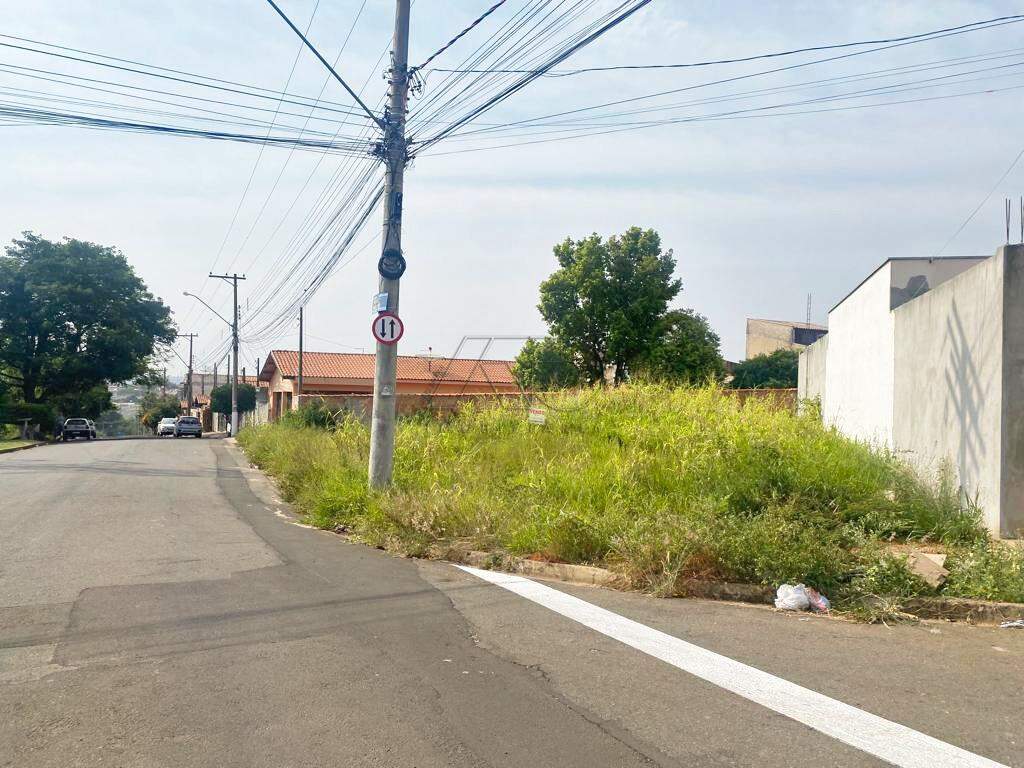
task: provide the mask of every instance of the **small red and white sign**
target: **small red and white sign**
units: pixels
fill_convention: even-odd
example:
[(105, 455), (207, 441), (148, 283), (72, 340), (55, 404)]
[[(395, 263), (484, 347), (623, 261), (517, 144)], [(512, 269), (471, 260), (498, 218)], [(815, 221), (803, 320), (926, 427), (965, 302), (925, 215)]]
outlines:
[(397, 343), (404, 333), (404, 326), (400, 318), (394, 312), (382, 312), (373, 321), (371, 329), (374, 337), (377, 341), (383, 344), (390, 345)]

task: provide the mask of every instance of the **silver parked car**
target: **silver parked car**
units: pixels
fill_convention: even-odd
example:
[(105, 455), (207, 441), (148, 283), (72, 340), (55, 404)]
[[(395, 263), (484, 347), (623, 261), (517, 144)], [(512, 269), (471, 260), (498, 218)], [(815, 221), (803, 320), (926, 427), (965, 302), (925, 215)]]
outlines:
[(193, 436), (198, 438), (202, 438), (202, 426), (200, 421), (197, 417), (189, 416), (181, 416), (176, 420), (173, 433), (175, 438), (183, 436)]
[(62, 427), (62, 432), (61, 436), (64, 441), (72, 440), (78, 437), (82, 437), (88, 439), (95, 439), (96, 435), (95, 428), (88, 419), (80, 418), (70, 418), (65, 421)]
[(168, 417), (166, 418), (162, 418), (158, 424), (156, 432), (157, 436), (174, 435), (176, 418), (172, 417)]

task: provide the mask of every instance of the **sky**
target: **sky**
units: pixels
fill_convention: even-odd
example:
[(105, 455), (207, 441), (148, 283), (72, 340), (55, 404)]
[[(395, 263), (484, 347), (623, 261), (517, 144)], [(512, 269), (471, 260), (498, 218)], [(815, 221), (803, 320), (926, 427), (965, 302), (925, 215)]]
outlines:
[[(1024, 146), (1019, 127), (1024, 119), (1022, 23), (1000, 27), (678, 94), (673, 100), (737, 96), (718, 105), (688, 106), (673, 114), (690, 116), (837, 94), (844, 86), (821, 84), (779, 95), (739, 96), (747, 91), (987, 54), (1000, 60), (960, 66), (962, 82), (932, 84), (888, 97), (834, 103), (862, 108), (683, 123), (549, 142), (447, 154), (480, 145), (451, 140), (418, 157), (406, 172), (403, 248), (409, 267), (402, 281), (401, 313), (406, 329), (399, 353), (452, 355), (463, 336), (543, 336), (537, 287), (556, 267), (551, 247), (568, 237), (618, 234), (632, 225), (655, 229), (674, 254), (683, 289), (675, 304), (703, 313), (721, 338), (725, 358), (742, 359), (746, 317), (804, 320), (810, 293), (812, 321), (823, 323), (830, 308), (889, 256), (988, 255), (1005, 241), (1003, 199), (1024, 194), (1024, 160), (996, 184)], [(246, 272), (239, 292), (245, 322), (247, 295), (282, 272), (282, 256), (343, 157), (258, 145), (56, 126), (0, 124), (0, 240), (8, 242), (27, 229), (53, 239), (67, 236), (119, 247), (150, 288), (172, 308), (181, 333), (197, 332), (196, 369), (208, 368), (223, 349), (226, 325), (183, 291), (198, 293), (224, 316), (230, 313), (230, 290), (205, 276), (210, 270)], [(263, 0), (183, 0), (175, 3), (3, 0), (6, 34), (254, 85), (315, 96), (325, 84), (325, 71)], [(921, 33), (1020, 12), (1014, 3), (929, 0), (898, 2), (689, 2), (656, 0), (565, 62), (564, 67), (682, 63)], [(613, 71), (537, 80), (479, 119), (481, 123), (507, 122), (766, 70), (823, 56), (804, 54), (791, 58), (690, 69)], [(332, 62), (348, 36), (336, 69), (375, 105), (387, 89), (379, 57), (389, 44), (394, 2), (382, 0), (282, 0), (281, 6)], [(375, 212), (354, 244), (365, 247), (319, 287), (306, 305), (307, 350), (372, 350), (370, 302), (375, 290), (381, 213)], [(421, 62), (490, 5), (490, 0), (417, 0), (412, 10), (410, 61)], [(511, 0), (432, 63), (455, 68), (526, 1)], [(297, 348), (297, 323), (284, 317), (277, 338), (243, 339), (242, 365), (250, 369), (273, 348)], [(95, 76), (96, 68), (0, 46), (0, 63)], [(0, 65), (0, 88), (60, 88), (30, 80)], [(952, 69), (858, 83), (847, 90), (948, 74)], [(332, 80), (323, 98), (346, 105), (351, 100)], [(514, 356), (518, 341), (496, 342), (491, 356)], [(427, 71), (423, 101), (439, 86), (444, 74)], [(988, 200), (947, 246), (949, 240), (989, 192)], [(173, 356), (167, 366), (176, 375), (185, 366)], [(978, 89), (985, 92), (955, 98), (934, 98)], [(865, 107), (883, 99), (910, 103)], [(610, 4), (599, 0), (590, 17)]]

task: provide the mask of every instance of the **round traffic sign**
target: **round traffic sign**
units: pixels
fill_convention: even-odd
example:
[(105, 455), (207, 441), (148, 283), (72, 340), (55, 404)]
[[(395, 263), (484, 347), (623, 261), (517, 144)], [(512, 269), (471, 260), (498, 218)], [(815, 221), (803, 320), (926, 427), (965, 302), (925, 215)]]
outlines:
[(400, 318), (394, 312), (382, 312), (373, 321), (371, 328), (374, 338), (379, 342), (383, 344), (389, 345), (397, 343), (404, 333), (404, 326)]

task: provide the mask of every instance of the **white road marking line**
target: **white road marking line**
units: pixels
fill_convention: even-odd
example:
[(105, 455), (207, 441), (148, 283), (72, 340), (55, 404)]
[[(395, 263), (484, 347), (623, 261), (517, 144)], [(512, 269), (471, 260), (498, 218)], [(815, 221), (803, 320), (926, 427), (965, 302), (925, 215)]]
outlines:
[(680, 669), (894, 765), (909, 768), (1008, 768), (1003, 765), (747, 665), (649, 627), (560, 591), (515, 575), (456, 565), (459, 569), (505, 589)]

